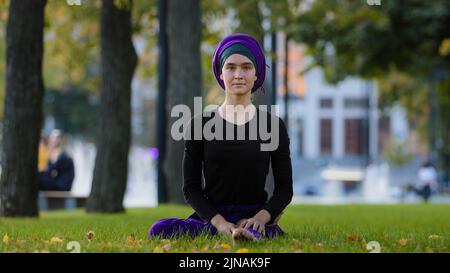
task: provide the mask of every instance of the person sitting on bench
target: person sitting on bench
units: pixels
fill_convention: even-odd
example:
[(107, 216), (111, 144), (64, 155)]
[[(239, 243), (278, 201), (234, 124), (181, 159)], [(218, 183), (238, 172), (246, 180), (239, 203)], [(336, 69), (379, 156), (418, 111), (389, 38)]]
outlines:
[(63, 133), (59, 130), (54, 130), (50, 135), (48, 141), (48, 165), (46, 170), (39, 171), (38, 176), (38, 183), (39, 190), (44, 191), (70, 191), (71, 189), (74, 178), (74, 164), (72, 159), (67, 153), (63, 151), (62, 147), (63, 141)]

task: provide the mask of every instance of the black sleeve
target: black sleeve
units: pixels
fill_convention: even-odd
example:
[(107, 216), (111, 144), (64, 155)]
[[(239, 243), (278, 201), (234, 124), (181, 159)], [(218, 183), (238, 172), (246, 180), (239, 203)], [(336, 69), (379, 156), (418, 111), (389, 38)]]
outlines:
[[(183, 192), (185, 200), (186, 200), (201, 218), (208, 222), (218, 213), (209, 200), (206, 197), (203, 192), (201, 184), (203, 156), (203, 140), (194, 140), (194, 119), (198, 118), (196, 122), (202, 122), (202, 115), (197, 115), (192, 119), (187, 127), (187, 131), (185, 135), (185, 146), (183, 160)], [(187, 136), (191, 136), (188, 139)]]
[(279, 118), (279, 144), (277, 149), (271, 152), (271, 162), (274, 179), (274, 189), (273, 196), (268, 201), (263, 208), (267, 210), (271, 215), (271, 219), (268, 224), (271, 224), (283, 211), (291, 201), (293, 196), (293, 189), (292, 170), (289, 146), (290, 142), (286, 127), (283, 121)]

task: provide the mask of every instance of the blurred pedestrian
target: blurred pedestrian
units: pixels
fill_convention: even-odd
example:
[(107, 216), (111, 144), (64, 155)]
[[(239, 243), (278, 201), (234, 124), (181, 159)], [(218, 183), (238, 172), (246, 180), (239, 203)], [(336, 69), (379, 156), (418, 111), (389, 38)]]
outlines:
[(48, 156), (47, 167), (44, 171), (39, 171), (38, 180), (39, 186), (39, 190), (56, 191), (70, 191), (71, 189), (74, 178), (74, 166), (72, 158), (63, 150), (63, 133), (59, 130), (53, 130), (48, 139)]
[(418, 175), (419, 181), (417, 186), (415, 190), (417, 194), (421, 196), (423, 198), (424, 202), (428, 202), (429, 198), (430, 198), (432, 193), (437, 190), (438, 186), (437, 179), (437, 172), (433, 165), (432, 165), (430, 161), (425, 161), (422, 165), (422, 166), (419, 170)]

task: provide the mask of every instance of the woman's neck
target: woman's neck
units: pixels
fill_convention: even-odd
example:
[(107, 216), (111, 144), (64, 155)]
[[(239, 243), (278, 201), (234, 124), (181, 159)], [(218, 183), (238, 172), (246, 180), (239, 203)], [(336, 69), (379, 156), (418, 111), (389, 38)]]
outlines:
[(248, 93), (244, 95), (235, 95), (226, 93), (225, 96), (225, 100), (223, 104), (221, 105), (224, 107), (228, 105), (233, 106), (242, 105), (243, 107), (247, 107), (247, 106), (252, 104), (251, 97), (251, 92)]
[(225, 99), (224, 103), (218, 108), (219, 114), (223, 118), (228, 121), (235, 124), (240, 125), (245, 123), (252, 119), (256, 112), (256, 108), (252, 103), (250, 99), (246, 100), (241, 100), (239, 101), (235, 100)]

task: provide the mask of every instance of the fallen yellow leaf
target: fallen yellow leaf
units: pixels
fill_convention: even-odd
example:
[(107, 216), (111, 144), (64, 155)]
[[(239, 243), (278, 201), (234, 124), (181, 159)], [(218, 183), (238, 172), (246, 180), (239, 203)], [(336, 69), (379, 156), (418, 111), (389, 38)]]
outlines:
[(164, 253), (164, 249), (160, 246), (156, 246), (153, 251), (153, 253)]
[(135, 235), (132, 235), (128, 236), (126, 243), (128, 247), (133, 248), (140, 248), (142, 247), (141, 242), (141, 240), (136, 240), (134, 236)]
[(360, 240), (360, 244), (363, 249), (366, 249), (367, 245), (367, 243), (365, 239), (361, 239), (363, 240)]
[(293, 248), (298, 249), (303, 249), (303, 244), (298, 241), (299, 240), (294, 239), (293, 240), (292, 244)]
[(7, 233), (5, 234), (4, 234), (3, 238), (2, 242), (3, 240), (3, 243), (8, 244), (9, 242), (9, 238)]
[(225, 249), (229, 249), (232, 247), (228, 244), (221, 244), (221, 248)]
[(202, 252), (206, 252), (209, 251), (209, 245), (205, 245), (207, 246), (203, 246), (201, 249)]
[(398, 241), (399, 245), (404, 246), (408, 243), (408, 240), (404, 238), (402, 238)]
[(431, 240), (437, 240), (443, 238), (441, 236), (433, 234), (434, 235), (430, 235), (429, 238)]
[(250, 251), (246, 248), (241, 248), (237, 250), (236, 253), (247, 253)]
[(57, 237), (53, 237), (50, 239), (50, 243), (62, 243), (63, 241), (61, 238)]
[(358, 239), (359, 235), (358, 233), (354, 232), (351, 233), (351, 234), (347, 236), (347, 240), (352, 241), (356, 241)]
[(322, 248), (322, 244), (321, 243), (317, 243), (313, 245), (313, 248), (316, 250), (320, 250)]
[(199, 253), (199, 252), (196, 248), (192, 248), (191, 252), (194, 253)]

